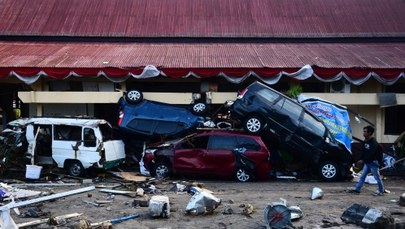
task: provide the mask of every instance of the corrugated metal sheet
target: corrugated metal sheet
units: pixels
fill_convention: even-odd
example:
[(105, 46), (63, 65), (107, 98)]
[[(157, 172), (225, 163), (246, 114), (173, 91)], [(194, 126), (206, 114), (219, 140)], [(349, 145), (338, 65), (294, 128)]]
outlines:
[(288, 37), (292, 38), (345, 37), (405, 37), (405, 0), (399, 0), (56, 0), (0, 0), (0, 35), (4, 35), (92, 37), (193, 37), (244, 38), (248, 37), (257, 38), (277, 38)]
[(332, 43), (286, 43), (262, 44), (258, 43), (250, 44), (233, 43), (227, 44), (208, 43), (188, 44), (129, 43), (91, 43), (23, 42), (0, 42), (0, 68), (9, 67), (78, 68), (95, 68), (106, 67), (129, 68), (151, 65), (168, 68), (300, 68), (307, 64), (327, 68), (378, 68), (403, 69), (405, 65), (405, 43), (356, 43), (352, 44)]

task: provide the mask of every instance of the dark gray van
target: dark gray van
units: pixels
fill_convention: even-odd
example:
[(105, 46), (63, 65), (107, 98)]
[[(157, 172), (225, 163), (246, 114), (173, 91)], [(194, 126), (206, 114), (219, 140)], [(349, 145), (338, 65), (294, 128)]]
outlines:
[(353, 162), (351, 153), (335, 139), (322, 121), (298, 102), (279, 92), (261, 83), (256, 81), (240, 92), (236, 100), (230, 107), (231, 117), (240, 121), (246, 131), (252, 134), (260, 134), (264, 131), (279, 142), (280, 147), (288, 151), (295, 157), (306, 163), (314, 169), (320, 175), (323, 180), (330, 181), (352, 176), (350, 169)]

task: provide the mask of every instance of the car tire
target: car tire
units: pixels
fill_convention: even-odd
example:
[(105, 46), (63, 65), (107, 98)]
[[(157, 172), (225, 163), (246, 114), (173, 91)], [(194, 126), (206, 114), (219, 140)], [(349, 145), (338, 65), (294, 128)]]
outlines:
[(77, 177), (81, 176), (84, 172), (84, 168), (81, 163), (82, 162), (76, 161), (71, 161), (67, 163), (66, 168), (66, 173), (71, 176), (76, 177)]
[(244, 126), (245, 131), (251, 134), (260, 134), (263, 129), (264, 125), (264, 123), (261, 118), (255, 115), (251, 116), (250, 116), (245, 119)]
[(337, 163), (332, 161), (324, 161), (320, 163), (318, 168), (321, 179), (325, 181), (334, 181), (338, 180), (339, 176), (340, 173), (339, 168)]
[(166, 178), (170, 176), (171, 174), (171, 167), (167, 164), (169, 163), (163, 162), (157, 162), (153, 168), (153, 170), (152, 174), (157, 178)]
[(207, 105), (204, 103), (202, 102), (198, 102), (192, 105), (192, 110), (191, 110), (194, 115), (204, 115), (207, 111)]
[(251, 180), (252, 178), (252, 174), (247, 170), (243, 168), (238, 168), (235, 173), (235, 179), (238, 181), (243, 182), (247, 182)]
[(141, 102), (143, 99), (143, 93), (141, 91), (137, 90), (132, 90), (128, 91), (125, 95), (125, 99), (128, 103), (132, 104), (136, 104)]

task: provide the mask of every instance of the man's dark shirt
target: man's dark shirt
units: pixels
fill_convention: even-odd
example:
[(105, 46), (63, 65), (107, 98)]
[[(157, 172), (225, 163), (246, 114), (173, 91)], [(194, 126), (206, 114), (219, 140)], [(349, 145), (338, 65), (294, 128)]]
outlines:
[(380, 157), (378, 148), (379, 144), (378, 143), (373, 136), (367, 140), (364, 140), (363, 144), (362, 145), (362, 158), (364, 162), (368, 164), (375, 160), (376, 160), (380, 161)]

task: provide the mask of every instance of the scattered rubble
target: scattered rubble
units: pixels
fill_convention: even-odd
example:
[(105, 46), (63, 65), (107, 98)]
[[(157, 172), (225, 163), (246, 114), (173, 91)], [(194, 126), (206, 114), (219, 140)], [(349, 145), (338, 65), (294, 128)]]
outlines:
[(194, 187), (193, 189), (197, 190), (190, 200), (188, 204), (187, 203), (186, 211), (187, 213), (196, 215), (201, 214), (208, 214), (213, 212), (221, 203), (221, 199), (220, 199), (216, 197), (210, 192)]
[(342, 221), (351, 224), (355, 224), (365, 228), (383, 229), (384, 228), (394, 228), (394, 219), (389, 212), (384, 212), (378, 209), (372, 208), (355, 203), (346, 210), (343, 213), (341, 217)]
[[(221, 217), (214, 226), (222, 228), (237, 228), (238, 222), (229, 223), (240, 217), (252, 223), (243, 225), (253, 225), (264, 214), (267, 228), (316, 228), (341, 227), (345, 224), (355, 224), (361, 227), (365, 222), (347, 219), (342, 215), (343, 209), (334, 217), (321, 207), (330, 202), (330, 198), (324, 199), (323, 195), (324, 191), (313, 184), (302, 191), (300, 196), (291, 196), (291, 191), (287, 197), (299, 205), (288, 206), (284, 199), (264, 207), (257, 201), (258, 193), (248, 193), (254, 190), (250, 186), (266, 186), (262, 201), (270, 195), (286, 194), (285, 190), (266, 184), (257, 183), (235, 184), (231, 190), (227, 188), (229, 184), (225, 182), (210, 182), (210, 189), (203, 183), (148, 178), (138, 179), (139, 174), (118, 172), (114, 174), (110, 173), (102, 174), (95, 178), (73, 178), (68, 176), (58, 177), (43, 174), (39, 180), (1, 180), (0, 189), (3, 197), (0, 202), (1, 216), (0, 221), (3, 229), (3, 225), (8, 225), (4, 228), (47, 228), (51, 227), (92, 229), (99, 228), (114, 228), (116, 223), (124, 224), (123, 228), (132, 228), (127, 225), (151, 227), (151, 225), (173, 227), (173, 222), (177, 220), (189, 227), (189, 222), (194, 221), (186, 217), (194, 217), (196, 222), (204, 222), (204, 226), (210, 225), (211, 219)], [(399, 187), (390, 186), (388, 182), (387, 186), (391, 191), (386, 195), (396, 195), (401, 190), (400, 200), (386, 201), (387, 209), (391, 208), (388, 214), (384, 208), (380, 210), (382, 219), (390, 225), (394, 225), (394, 218), (396, 227), (405, 223), (401, 218), (405, 213), (402, 208), (405, 196), (404, 190)], [(309, 220), (312, 224), (308, 226), (308, 214), (314, 214), (314, 210), (303, 208), (307, 213), (304, 221), (300, 202), (310, 202), (316, 199), (323, 199), (317, 202), (316, 207), (323, 209), (321, 214), (325, 217), (317, 217), (317, 221)], [(43, 207), (55, 201), (70, 208), (70, 212), (85, 212), (81, 213), (58, 212), (59, 218), (55, 218), (53, 210)], [(279, 185), (290, 187), (296, 184), (303, 185), (305, 184), (295, 180), (287, 182), (278, 181)], [(327, 189), (329, 194), (346, 195), (342, 186), (341, 191)], [(100, 212), (102, 218), (97, 218), (93, 215), (94, 211)], [(289, 218), (286, 223), (281, 223), (287, 213)], [(369, 214), (366, 218), (371, 222), (374, 216)], [(133, 222), (123, 223), (123, 221), (139, 218)], [(306, 197), (312, 186), (311, 198)], [(243, 198), (238, 197), (238, 193), (245, 193)], [(117, 216), (117, 219), (109, 219), (110, 216)], [(276, 212), (272, 218), (270, 212)], [(169, 224), (164, 225), (163, 220)], [(74, 197), (76, 194), (82, 197)]]
[(288, 206), (286, 200), (282, 198), (281, 197), (279, 202), (273, 202), (268, 205), (264, 210), (264, 219), (266, 224), (266, 228), (268, 229), (275, 228), (287, 228), (291, 226), (292, 226), (292, 221), (295, 220), (299, 219), (303, 216), (303, 212), (299, 206)]
[(400, 206), (404, 206), (405, 208), (405, 193), (404, 193), (400, 196), (399, 201), (400, 202), (398, 202)]
[(149, 213), (151, 217), (157, 217), (168, 218), (170, 215), (170, 205), (169, 198), (166, 196), (159, 195), (155, 196), (152, 196), (150, 200), (149, 201)]
[(324, 194), (322, 189), (318, 188), (319, 187), (314, 187), (312, 190), (311, 196), (311, 200), (320, 199), (322, 199)]

